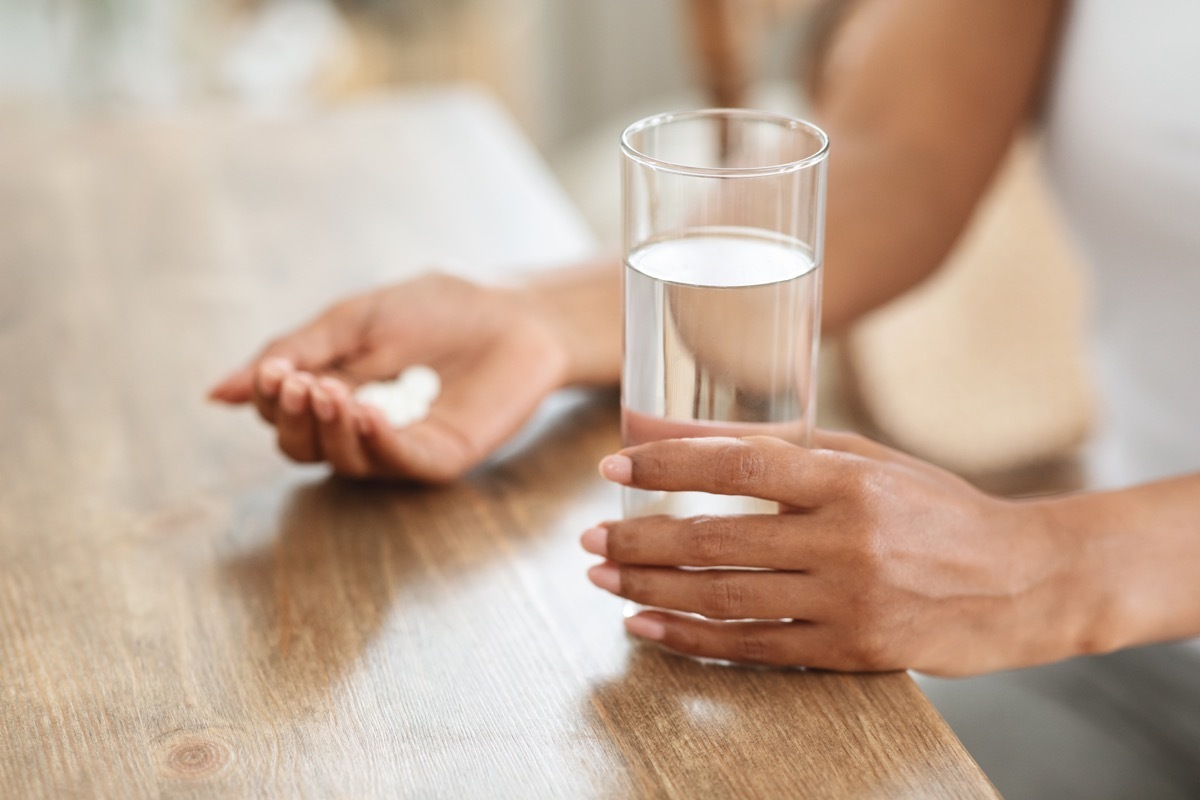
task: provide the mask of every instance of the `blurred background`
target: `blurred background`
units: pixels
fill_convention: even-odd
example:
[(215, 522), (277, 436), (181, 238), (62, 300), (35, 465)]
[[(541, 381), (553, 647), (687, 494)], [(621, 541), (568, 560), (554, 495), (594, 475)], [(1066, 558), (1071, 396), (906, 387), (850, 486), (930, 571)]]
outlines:
[[(499, 100), (545, 158), (603, 246), (615, 248), (619, 202), (617, 135), (633, 119), (670, 108), (741, 104), (806, 114), (800, 80), (807, 45), (834, 5), (806, 0), (607, 0), (600, 2), (533, 0), (0, 0), (0, 125), (16, 126), (23, 117), (81, 118), (146, 114), (167, 116), (198, 107), (233, 107), (247, 114), (273, 116), (312, 106), (325, 108), (408, 87), (464, 83), (481, 87)], [(826, 426), (857, 428), (958, 471), (990, 489), (1011, 493), (1047, 491), (1078, 485), (1077, 454), (1093, 423), (1090, 384), (1081, 354), (1085, 295), (1082, 278), (1040, 184), (1031, 148), (1022, 143), (975, 223), (938, 277), (823, 348), (820, 417)]]
[[(33, 110), (92, 114), (144, 110), (161, 111), (188, 105), (224, 103), (267, 114), (306, 104), (334, 104), (396, 87), (461, 82), (480, 84), (499, 99), (573, 190), (585, 183), (591, 148), (601, 139), (609, 157), (601, 170), (614, 187), (615, 135), (640, 113), (701, 102), (703, 28), (708, 0), (608, 0), (598, 3), (539, 0), (0, 0), (0, 107), (9, 115)], [(766, 0), (737, 9), (739, 23), (755, 27), (753, 63), (756, 78), (787, 87), (807, 18), (797, 2)], [(612, 234), (614, 207), (588, 214), (603, 239)], [(600, 207), (581, 186), (575, 194), (586, 213)]]

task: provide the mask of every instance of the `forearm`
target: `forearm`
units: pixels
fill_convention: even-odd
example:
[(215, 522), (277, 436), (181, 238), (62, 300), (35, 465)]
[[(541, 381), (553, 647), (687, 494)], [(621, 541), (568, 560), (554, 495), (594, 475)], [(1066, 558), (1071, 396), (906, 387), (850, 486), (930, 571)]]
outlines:
[(1032, 502), (1042, 510), (1052, 535), (1058, 537), (1073, 564), (1069, 581), (1072, 596), (1063, 599), (1078, 606), (1077, 642), (1079, 653), (1104, 652), (1124, 647), (1200, 635), (1200, 473), (1117, 491), (1071, 495)]
[(566, 380), (567, 385), (609, 385), (619, 381), (621, 366), (621, 335), (622, 305), (620, 261), (614, 256), (597, 259), (574, 267), (545, 274), (532, 280), (517, 292), (553, 330), (566, 349), (569, 364)]
[(873, 136), (840, 135), (836, 126), (828, 125), (833, 146), (830, 167), (822, 327), (831, 333), (845, 329), (866, 313), (904, 293), (933, 272), (944, 260), (971, 212), (971, 204), (946, 197), (920, 157), (906, 150), (904, 145)]
[(837, 329), (918, 283), (940, 265), (969, 219), (1015, 135), (1035, 107), (1057, 33), (1060, 3), (1043, 0), (997, 0), (965, 4), (955, 0), (856, 0), (819, 48), (809, 84), (816, 117), (831, 139), (824, 306), (825, 328)]

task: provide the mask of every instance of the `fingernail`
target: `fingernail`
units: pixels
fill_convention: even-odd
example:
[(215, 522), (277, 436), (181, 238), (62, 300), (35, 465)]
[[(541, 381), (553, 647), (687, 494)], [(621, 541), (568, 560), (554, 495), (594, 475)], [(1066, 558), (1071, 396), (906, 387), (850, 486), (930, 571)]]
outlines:
[(298, 376), (290, 376), (283, 386), (280, 399), (281, 406), (286, 413), (294, 415), (299, 414), (303, 411), (308, 388), (304, 381)]
[(665, 636), (666, 628), (662, 622), (644, 615), (640, 614), (625, 619), (624, 625), (627, 632), (636, 636), (660, 642)]
[(324, 422), (331, 422), (335, 416), (335, 408), (330, 398), (319, 384), (311, 387), (311, 400), (314, 412), (320, 421)]
[(594, 566), (589, 569), (587, 574), (590, 581), (598, 587), (615, 594), (619, 592), (620, 586), (620, 574), (617, 567), (607, 563)]
[(611, 481), (624, 484), (630, 483), (632, 475), (632, 462), (630, 458), (624, 455), (616, 454), (607, 456), (599, 462), (599, 470), (601, 475)]
[(607, 557), (607, 546), (608, 530), (602, 527), (594, 527), (585, 531), (582, 535), (580, 541), (582, 547), (585, 551), (600, 556)]

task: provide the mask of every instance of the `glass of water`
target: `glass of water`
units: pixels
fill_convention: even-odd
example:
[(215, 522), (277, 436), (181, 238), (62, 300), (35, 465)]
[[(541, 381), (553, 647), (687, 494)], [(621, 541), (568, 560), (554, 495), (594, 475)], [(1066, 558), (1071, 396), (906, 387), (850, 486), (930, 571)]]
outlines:
[[(623, 171), (624, 339), (622, 386), (622, 433), (625, 446), (666, 438), (767, 434), (808, 446), (815, 407), (815, 369), (818, 350), (828, 138), (816, 125), (782, 115), (746, 110), (722, 109), (660, 114), (632, 124), (622, 134)], [(776, 513), (778, 505), (753, 498), (623, 489), (624, 516)]]

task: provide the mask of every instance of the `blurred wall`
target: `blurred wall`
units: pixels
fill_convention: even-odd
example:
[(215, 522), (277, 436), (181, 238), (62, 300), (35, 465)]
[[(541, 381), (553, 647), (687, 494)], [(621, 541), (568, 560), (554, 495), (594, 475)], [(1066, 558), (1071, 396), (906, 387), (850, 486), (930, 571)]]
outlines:
[(551, 144), (573, 139), (622, 110), (659, 96), (678, 92), (691, 84), (693, 76), (684, 0), (605, 0), (601, 2), (569, 0), (548, 3), (540, 76), (544, 106), (541, 139)]
[[(0, 104), (40, 104), (67, 110), (160, 107), (210, 100), (231, 101), (268, 108), (335, 99), (390, 86), (465, 80), (487, 85), (504, 101), (538, 144), (550, 149), (587, 132), (597, 124), (651, 99), (676, 94), (694, 84), (695, 68), (686, 0), (253, 0), (0, 0)], [(795, 36), (787, 32), (770, 38), (767, 74), (787, 73)]]
[(0, 96), (6, 104), (38, 104), (73, 110), (158, 107), (219, 99), (264, 106), (343, 97), (388, 86), (466, 80), (485, 84), (502, 97), (538, 142), (554, 143), (634, 100), (685, 84), (689, 75), (676, 0), (606, 0), (602, 2), (539, 0), (161, 0), (0, 0)]

